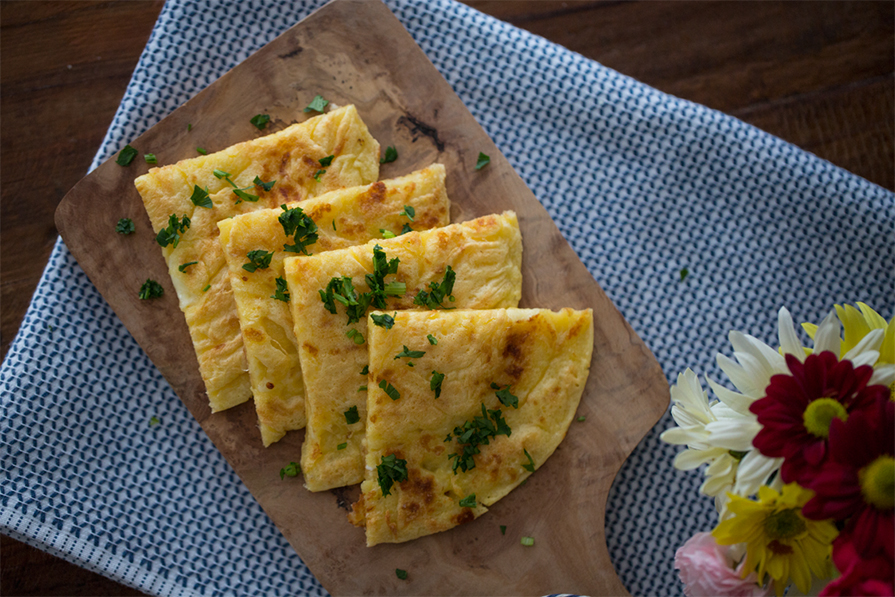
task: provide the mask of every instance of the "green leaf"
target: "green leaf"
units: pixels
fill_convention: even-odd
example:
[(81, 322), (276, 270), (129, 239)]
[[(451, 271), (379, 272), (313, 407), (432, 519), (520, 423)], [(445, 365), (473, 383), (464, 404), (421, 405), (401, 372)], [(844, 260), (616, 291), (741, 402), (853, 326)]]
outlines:
[(326, 173), (326, 169), (319, 169), (314, 175), (313, 177), (315, 181), (320, 182), (321, 182), (320, 177), (321, 176)]
[(327, 105), (329, 104), (329, 101), (325, 99), (320, 95), (318, 93), (313, 99), (309, 105), (304, 109), (304, 112), (307, 113), (312, 111), (316, 111), (322, 113)]
[(263, 188), (264, 191), (269, 192), (272, 188), (276, 182), (276, 179), (268, 182), (263, 182), (260, 177), (256, 176), (253, 181), (254, 184)]
[(404, 215), (414, 222), (415, 213), (415, 209), (409, 205), (405, 205), (403, 210), (398, 215)]
[(273, 252), (270, 252), (259, 249), (248, 252), (247, 256), (249, 263), (243, 265), (242, 268), (251, 273), (259, 269), (266, 269), (270, 266), (271, 260), (273, 256)]
[(275, 279), (276, 287), (275, 294), (270, 297), (284, 302), (289, 302), (290, 296), (285, 278), (279, 277)]
[(116, 163), (121, 166), (125, 167), (130, 165), (135, 157), (138, 155), (138, 151), (134, 148), (128, 144), (120, 151), (120, 152), (116, 159)]
[(185, 263), (178, 266), (178, 270), (182, 273), (186, 273), (186, 270), (189, 266), (200, 263), (197, 261), (193, 261), (191, 262)]
[(412, 358), (419, 358), (425, 355), (425, 351), (411, 351), (406, 345), (402, 345), (404, 349), (394, 357), (394, 360), (405, 357)]
[(430, 388), (435, 394), (436, 399), (440, 397), (441, 392), (442, 388), (442, 384), (445, 377), (445, 374), (432, 370), (432, 377), (430, 380)]
[(370, 316), (375, 325), (389, 329), (393, 327), (395, 322), (393, 316), (386, 314), (379, 315), (374, 313)]
[(140, 299), (145, 300), (162, 297), (164, 293), (164, 288), (157, 282), (151, 279), (147, 279), (141, 287), (138, 295)]
[(158, 164), (157, 157), (154, 155), (156, 154), (148, 153), (144, 155), (144, 159), (147, 164), (151, 164), (156, 165)]
[(334, 155), (330, 155), (318, 160), (318, 161), (321, 166), (325, 168), (330, 166), (335, 156)]
[(459, 501), (459, 506), (466, 508), (475, 508), (477, 504), (476, 497), (475, 493), (473, 493), (464, 498)]
[(441, 282), (430, 282), (428, 291), (421, 289), (414, 299), (414, 305), (424, 306), (430, 309), (445, 309), (441, 302), (446, 298), (453, 301), (452, 292), (456, 277), (455, 271), (448, 264), (443, 278)]
[(346, 332), (346, 336), (352, 340), (356, 345), (364, 344), (365, 340), (362, 334), (356, 328), (351, 328)]
[(680, 280), (678, 281), (682, 282), (688, 277), (689, 273), (689, 269), (685, 267), (680, 270)]
[(204, 190), (197, 186), (199, 185), (194, 185), (193, 193), (190, 197), (191, 202), (197, 207), (212, 208), (213, 204), (210, 197), (207, 185)]
[(346, 443), (342, 443), (337, 446), (337, 450), (342, 450), (346, 448), (348, 444), (345, 442)]
[(530, 547), (534, 545), (534, 538), (532, 537), (522, 537), (521, 540), (521, 545)]
[(357, 406), (351, 406), (348, 410), (344, 412), (347, 424), (351, 425), (352, 424), (359, 422), (360, 418), (358, 411)]
[(176, 248), (183, 233), (190, 227), (191, 221), (189, 217), (184, 214), (179, 221), (175, 213), (169, 216), (169, 222), (167, 227), (159, 231), (156, 240), (163, 248), (171, 244)]
[(381, 462), (377, 467), (378, 480), (383, 496), (388, 496), (392, 487), (395, 482), (401, 482), (407, 480), (408, 476), (406, 465), (406, 460), (397, 458), (395, 454), (386, 455), (381, 457)]
[(465, 472), (476, 467), (474, 456), (480, 453), (480, 446), (489, 444), (491, 439), (499, 435), (511, 436), (511, 430), (499, 409), (492, 410), (488, 409), (482, 403), (481, 408), (482, 416), (476, 416), (453, 429), (452, 433), (448, 435), (445, 441), (456, 439), (459, 445), (460, 451), (448, 455), (449, 460), (453, 460), (452, 467), (453, 473), (457, 474), (458, 470)]
[(203, 155), (207, 155), (207, 151), (203, 148), (201, 147), (197, 147), (196, 150), (199, 154)]
[(127, 235), (132, 234), (135, 230), (135, 226), (132, 220), (128, 218), (121, 218), (117, 223), (115, 228), (118, 233), (123, 235)]
[(394, 238), (397, 236), (394, 232), (384, 229), (380, 229), (380, 233), (381, 233), (383, 239), (389, 239)]
[(400, 399), (400, 394), (396, 388), (390, 384), (387, 380), (383, 379), (378, 385), (393, 401)]
[(409, 577), (407, 571), (402, 569), (396, 568), (395, 572), (398, 579), (405, 580)]
[(583, 416), (579, 416), (577, 419), (578, 422), (584, 422), (586, 419), (586, 417), (582, 415)]
[(363, 375), (368, 375), (369, 373), (369, 366), (367, 365), (366, 364), (362, 370), (361, 370), (360, 374)]
[(480, 152), (478, 158), (475, 168), (477, 170), (481, 169), (490, 163), (490, 157), (484, 153)]
[(259, 130), (264, 130), (268, 124), (270, 120), (270, 116), (266, 114), (258, 114), (250, 119), (251, 124), (255, 126)]
[(319, 238), (317, 224), (305, 213), (301, 207), (289, 208), (284, 204), (280, 206), (283, 211), (279, 216), (278, 220), (282, 227), (286, 236), (294, 236), (294, 245), (284, 244), (284, 251), (289, 252), (300, 253), (308, 255), (307, 247), (317, 242)]
[(523, 449), (525, 455), (529, 462), (522, 465), (524, 469), (532, 473), (535, 471), (535, 464), (531, 456), (526, 449)]
[(152, 427), (156, 426), (160, 424), (160, 420), (155, 416), (152, 416), (149, 421), (149, 426)]
[(398, 236), (406, 234), (414, 231), (410, 226), (409, 224), (405, 223), (404, 223), (401, 230), (398, 235)]
[(202, 292), (206, 292), (211, 288), (211, 284), (209, 284), (203, 288), (202, 291)]
[(240, 199), (234, 204), (238, 204), (243, 201), (252, 202), (256, 202), (260, 199), (258, 195), (251, 194), (246, 192), (245, 189), (233, 189), (233, 193)]
[(383, 164), (393, 162), (398, 158), (398, 154), (396, 148), (393, 146), (388, 146), (385, 151), (384, 157), (380, 158), (380, 164)]
[(294, 477), (298, 476), (301, 472), (301, 466), (294, 462), (290, 462), (287, 466), (280, 470), (280, 476), (282, 481), (286, 476), (290, 477)]
[(499, 526), (502, 535), (505, 535), (506, 533), (507, 526), (505, 525), (500, 525), (500, 528)]
[(490, 387), (496, 391), (496, 394), (501, 403), (505, 406), (509, 406), (518, 409), (518, 397), (514, 395), (509, 391), (510, 385), (508, 385), (503, 388), (495, 383), (491, 382)]
[[(214, 169), (213, 174), (216, 178), (220, 179), (224, 179), (229, 178), (230, 174), (230, 173), (224, 171), (219, 169)], [(232, 182), (228, 180), (229, 183), (234, 186)]]

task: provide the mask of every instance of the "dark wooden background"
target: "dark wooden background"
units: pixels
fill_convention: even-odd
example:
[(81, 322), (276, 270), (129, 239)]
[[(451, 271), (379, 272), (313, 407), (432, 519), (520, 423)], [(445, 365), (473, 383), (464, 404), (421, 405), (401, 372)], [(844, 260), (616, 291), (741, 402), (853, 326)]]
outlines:
[[(721, 110), (767, 131), (886, 188), (895, 186), (895, 2), (640, 2), (468, 0), (466, 4), (543, 37), (666, 92)], [(61, 198), (85, 173), (100, 144), (164, 1), (156, 0), (121, 2), (76, 1), (60, 2), (0, 1), (0, 285), (0, 357), (4, 357), (23, 317), (56, 238), (52, 214)], [(136, 595), (140, 593), (4, 536), (0, 542), (0, 595)]]

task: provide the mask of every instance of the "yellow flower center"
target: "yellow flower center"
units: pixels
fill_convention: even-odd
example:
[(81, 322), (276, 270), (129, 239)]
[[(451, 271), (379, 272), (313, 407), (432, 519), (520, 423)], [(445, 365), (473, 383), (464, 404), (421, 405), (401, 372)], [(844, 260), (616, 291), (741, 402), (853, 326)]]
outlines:
[(858, 474), (862, 493), (866, 501), (880, 510), (895, 508), (895, 457), (883, 455), (878, 457), (868, 465), (859, 470)]
[(847, 420), (848, 414), (844, 406), (838, 401), (832, 398), (823, 397), (813, 400), (808, 406), (803, 414), (803, 420), (806, 430), (816, 437), (824, 439), (828, 438), (830, 425), (833, 419), (837, 418), (843, 421)]
[(895, 382), (894, 382), (889, 386), (890, 394), (890, 399), (891, 401), (895, 401)]
[(784, 540), (791, 539), (805, 532), (807, 528), (805, 522), (801, 519), (797, 513), (797, 509), (789, 509), (772, 514), (765, 519), (764, 524), (764, 529), (768, 537), (772, 539), (772, 543), (780, 544), (778, 540)]

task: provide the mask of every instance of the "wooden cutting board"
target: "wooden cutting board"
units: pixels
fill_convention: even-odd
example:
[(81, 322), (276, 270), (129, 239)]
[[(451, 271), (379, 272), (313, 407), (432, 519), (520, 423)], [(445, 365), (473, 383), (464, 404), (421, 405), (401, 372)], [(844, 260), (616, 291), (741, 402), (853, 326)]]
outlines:
[[(189, 334), (163, 259), (133, 180), (149, 169), (140, 156), (126, 169), (109, 159), (67, 193), (56, 213), (57, 228), (74, 257), (283, 534), (327, 590), (334, 594), (491, 595), (541, 595), (558, 591), (600, 596), (626, 593), (612, 566), (605, 543), (604, 516), (608, 491), (625, 458), (668, 407), (668, 386), (659, 365), (567, 244), (552, 220), (398, 20), (379, 1), (335, 0), (281, 35), (131, 143), (142, 153), (155, 153), (161, 165), (196, 155), (196, 146), (212, 152), (260, 135), (248, 120), (257, 113), (271, 114), (269, 133), (309, 117), (302, 110), (317, 93), (339, 105), (354, 104), (382, 147), (396, 145), (400, 159), (381, 168), (381, 179), (399, 176), (436, 161), (445, 164), (454, 222), (509, 209), (518, 212), (523, 238), (523, 307), (595, 309), (594, 357), (579, 412), (587, 421), (573, 422), (565, 440), (536, 474), (475, 521), (449, 531), (402, 544), (365, 547), (364, 531), (349, 524), (345, 515), (359, 493), (356, 487), (314, 494), (303, 489), (300, 478), (280, 480), (280, 468), (299, 459), (303, 432), (294, 432), (269, 448), (263, 449), (252, 403), (211, 415)], [(136, 293), (147, 277), (161, 281), (166, 291), (162, 299), (141, 302)], [(138, 233), (125, 237), (114, 232), (116, 221), (124, 216), (134, 220)], [(491, 156), (491, 163), (479, 172), (474, 169), (479, 151)], [(536, 538), (533, 548), (520, 545), (522, 535)], [(407, 581), (396, 578), (396, 567), (410, 572)]]

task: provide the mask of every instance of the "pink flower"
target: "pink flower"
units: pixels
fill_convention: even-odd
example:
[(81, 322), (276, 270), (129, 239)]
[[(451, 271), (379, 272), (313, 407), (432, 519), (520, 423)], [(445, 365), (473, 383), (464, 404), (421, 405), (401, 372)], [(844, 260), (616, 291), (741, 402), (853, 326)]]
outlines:
[(735, 570), (731, 551), (736, 546), (719, 546), (710, 532), (696, 534), (677, 550), (675, 557), (675, 566), (684, 585), (684, 592), (687, 597), (767, 597), (773, 592), (771, 582), (767, 588), (759, 587), (754, 570), (746, 578), (741, 578), (744, 557)]

